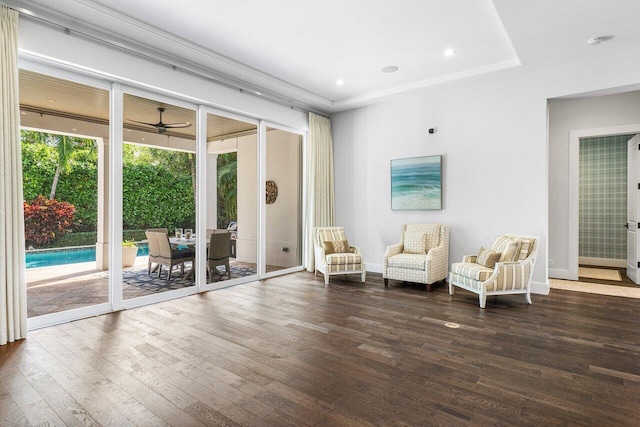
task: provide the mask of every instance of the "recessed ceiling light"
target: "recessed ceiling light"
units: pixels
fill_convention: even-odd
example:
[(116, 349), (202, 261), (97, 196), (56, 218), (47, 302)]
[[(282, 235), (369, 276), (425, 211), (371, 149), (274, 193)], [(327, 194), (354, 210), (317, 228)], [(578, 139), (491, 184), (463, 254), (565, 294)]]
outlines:
[(23, 111), (22, 110), (21, 115), (26, 115), (27, 113)]
[(451, 48), (448, 48), (444, 50), (443, 53), (445, 56), (451, 56), (455, 54), (455, 50)]
[(391, 65), (393, 66), (387, 66), (381, 69), (383, 70), (380, 70), (384, 73), (393, 73), (398, 71), (399, 69), (399, 67), (395, 66)]
[(77, 128), (72, 128), (72, 131), (77, 131)]
[(343, 79), (338, 79), (336, 82), (337, 85), (339, 86), (343, 86), (345, 82), (344, 81)]
[(54, 103), (57, 101), (53, 99), (48, 99), (48, 102)]

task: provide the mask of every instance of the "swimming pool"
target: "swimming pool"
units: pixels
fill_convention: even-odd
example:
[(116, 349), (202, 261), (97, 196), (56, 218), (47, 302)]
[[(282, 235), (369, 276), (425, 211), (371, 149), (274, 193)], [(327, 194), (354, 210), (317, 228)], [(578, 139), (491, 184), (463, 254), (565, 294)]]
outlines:
[[(32, 268), (54, 266), (68, 264), (87, 262), (91, 262), (96, 260), (96, 246), (87, 246), (85, 247), (63, 248), (40, 250), (26, 251), (26, 268)], [(137, 256), (144, 256), (148, 255), (148, 245), (142, 243), (138, 245), (138, 251)]]

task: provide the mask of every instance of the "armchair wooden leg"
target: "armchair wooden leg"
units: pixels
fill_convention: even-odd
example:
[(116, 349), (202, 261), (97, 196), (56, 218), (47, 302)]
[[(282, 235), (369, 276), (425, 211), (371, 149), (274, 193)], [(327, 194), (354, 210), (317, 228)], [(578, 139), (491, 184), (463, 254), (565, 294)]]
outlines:
[(324, 275), (325, 282), (325, 286), (327, 286), (329, 283), (329, 276), (326, 272)]
[(452, 283), (450, 282), (448, 283), (449, 293), (450, 295), (454, 295), (454, 287)]
[(362, 283), (365, 283), (366, 279), (366, 271), (363, 271), (362, 274)]
[(384, 284), (385, 288), (388, 288), (388, 278), (384, 278)]
[(480, 308), (484, 309), (486, 305), (486, 295), (482, 294), (479, 295), (479, 300)]
[(528, 289), (526, 295), (525, 293), (526, 300), (528, 304), (532, 304), (532, 302), (530, 292)]
[(426, 290), (427, 292), (431, 292), (432, 288), (432, 284), (427, 284), (426, 286)]

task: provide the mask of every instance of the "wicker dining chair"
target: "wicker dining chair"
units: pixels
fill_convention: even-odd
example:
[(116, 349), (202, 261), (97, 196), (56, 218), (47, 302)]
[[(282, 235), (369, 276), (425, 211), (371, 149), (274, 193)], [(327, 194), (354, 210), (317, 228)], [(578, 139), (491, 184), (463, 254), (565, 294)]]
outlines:
[(146, 231), (146, 235), (149, 247), (148, 273), (151, 274), (152, 266), (152, 262), (157, 264), (158, 277), (160, 277), (162, 270), (162, 266), (167, 266), (168, 270), (167, 281), (171, 279), (173, 267), (179, 265), (181, 268), (181, 273), (184, 274), (184, 263), (190, 261), (193, 263), (195, 260), (195, 254), (193, 250), (189, 248), (171, 248), (167, 232)]
[[(216, 277), (222, 278), (226, 274), (228, 279), (231, 279), (230, 260), (231, 251), (230, 248), (230, 241), (231, 233), (227, 232), (221, 232), (214, 230), (208, 235), (210, 236), (207, 257), (207, 270), (212, 281)], [(226, 270), (223, 274), (216, 268), (219, 266), (224, 266)]]

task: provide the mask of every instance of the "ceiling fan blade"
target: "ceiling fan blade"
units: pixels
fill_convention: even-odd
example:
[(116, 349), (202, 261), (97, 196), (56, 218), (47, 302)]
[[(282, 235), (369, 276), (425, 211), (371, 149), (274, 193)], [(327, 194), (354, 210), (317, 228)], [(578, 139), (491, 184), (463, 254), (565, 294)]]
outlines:
[(164, 124), (162, 125), (166, 128), (183, 128), (190, 127), (192, 124), (188, 122), (184, 122), (186, 123), (180, 123)]
[(133, 122), (145, 125), (156, 127), (157, 124), (155, 124), (144, 122), (134, 120), (130, 119), (125, 119), (131, 122)]

